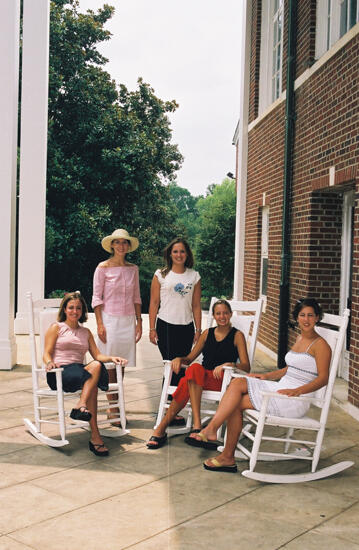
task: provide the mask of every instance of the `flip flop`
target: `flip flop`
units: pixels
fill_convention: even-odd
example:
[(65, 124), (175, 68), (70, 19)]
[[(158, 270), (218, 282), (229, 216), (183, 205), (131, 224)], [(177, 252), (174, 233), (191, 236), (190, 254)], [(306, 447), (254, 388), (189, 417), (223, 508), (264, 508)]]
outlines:
[[(235, 464), (230, 466), (222, 465), (221, 464), (216, 458), (211, 458), (204, 462), (203, 465), (206, 470), (213, 471), (221, 472), (236, 473), (237, 471), (237, 465)], [(215, 466), (212, 466), (208, 465), (208, 462), (212, 463)]]
[(100, 451), (100, 449), (105, 448), (105, 445), (103, 444), (93, 444), (90, 440), (89, 442), (89, 450), (95, 454), (95, 455), (100, 457), (104, 457), (109, 455), (109, 451), (108, 450)]
[(193, 429), (195, 428), (191, 429), (189, 433), (191, 434), (194, 433), (199, 433), (201, 432), (201, 428), (199, 429)]
[[(146, 445), (148, 449), (158, 449), (166, 444), (167, 440), (167, 434), (163, 435), (165, 436), (159, 437), (155, 436), (151, 436), (149, 440)], [(150, 440), (158, 444), (157, 445), (153, 445), (149, 444)]]
[(92, 416), (88, 409), (84, 406), (83, 406), (79, 408), (73, 408), (70, 413), (70, 417), (75, 420), (88, 421), (90, 420)]
[(184, 426), (186, 423), (185, 418), (181, 417), (183, 416), (176, 415), (170, 423), (169, 426)]
[(200, 440), (188, 436), (184, 439), (185, 443), (191, 446), (204, 448), (208, 450), (217, 450), (217, 446), (221, 443), (208, 441), (208, 440), (205, 435), (201, 432), (197, 434), (199, 438), (200, 436)]

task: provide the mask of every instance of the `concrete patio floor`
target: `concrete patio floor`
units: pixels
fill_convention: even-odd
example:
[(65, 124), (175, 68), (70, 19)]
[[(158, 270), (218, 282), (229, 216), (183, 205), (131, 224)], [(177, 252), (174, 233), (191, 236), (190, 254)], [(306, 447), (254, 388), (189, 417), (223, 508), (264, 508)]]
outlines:
[[(111, 453), (108, 458), (98, 459), (88, 451), (89, 433), (80, 430), (69, 434), (70, 445), (57, 449), (45, 447), (24, 430), (23, 416), (32, 416), (32, 400), (28, 342), (25, 336), (17, 336), (19, 365), (10, 372), (0, 371), (0, 550), (98, 550), (102, 549), (171, 550), (200, 550), (209, 548), (232, 550), (273, 549), (304, 550), (359, 550), (359, 424), (333, 401), (320, 466), (325, 466), (343, 459), (355, 461), (355, 466), (334, 477), (310, 483), (289, 485), (265, 485), (242, 477), (239, 472), (247, 468), (247, 462), (238, 460), (239, 474), (211, 473), (202, 468), (203, 459), (216, 454), (184, 445), (182, 435), (171, 438), (169, 444), (157, 451), (148, 450), (145, 444), (151, 433), (161, 388), (162, 370), (159, 352), (148, 340), (148, 321), (145, 315), (144, 335), (138, 346), (137, 368), (125, 376), (126, 410), (131, 434), (118, 439), (105, 439)], [(258, 350), (254, 370), (270, 369), (274, 362)], [(296, 465), (292, 461), (280, 463), (282, 473), (291, 472)]]

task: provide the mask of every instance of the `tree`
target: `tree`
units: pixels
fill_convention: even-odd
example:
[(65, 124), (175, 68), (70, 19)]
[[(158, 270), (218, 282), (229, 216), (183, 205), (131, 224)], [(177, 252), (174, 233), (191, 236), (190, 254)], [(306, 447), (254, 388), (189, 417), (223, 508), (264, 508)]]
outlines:
[(203, 297), (218, 296), (231, 297), (233, 292), (234, 257), (235, 237), (236, 197), (235, 181), (226, 177), (220, 185), (211, 186), (207, 197), (198, 199), (197, 206), (199, 213), (199, 230), (196, 242), (196, 265), (202, 277)]
[(172, 182), (168, 185), (170, 196), (178, 211), (178, 223), (182, 230), (182, 234), (186, 236), (192, 246), (194, 246), (199, 226), (198, 218), (199, 214), (197, 204), (199, 197), (192, 196), (189, 190), (179, 186), (176, 182)]
[[(108, 61), (95, 49), (99, 43), (110, 38), (110, 33), (103, 28), (115, 9), (105, 4), (96, 14), (91, 9), (85, 14), (78, 13), (78, 0), (52, 0), (51, 5), (50, 34), (48, 170), (46, 247), (46, 293), (58, 288), (81, 289), (87, 299), (91, 296), (92, 276), (96, 264), (107, 256), (100, 246), (101, 237), (122, 226), (139, 237), (141, 246), (130, 258), (142, 264), (142, 258), (150, 270), (158, 266), (161, 251), (168, 241), (179, 232), (179, 228), (174, 221), (176, 216), (166, 183), (171, 182), (183, 161), (176, 145), (171, 144), (171, 129), (167, 114), (177, 109), (176, 101), (163, 101), (156, 97), (152, 88), (140, 79), (136, 91), (128, 91), (124, 85), (117, 86), (102, 66)], [(140, 280), (144, 290), (148, 291), (149, 282), (148, 278)]]

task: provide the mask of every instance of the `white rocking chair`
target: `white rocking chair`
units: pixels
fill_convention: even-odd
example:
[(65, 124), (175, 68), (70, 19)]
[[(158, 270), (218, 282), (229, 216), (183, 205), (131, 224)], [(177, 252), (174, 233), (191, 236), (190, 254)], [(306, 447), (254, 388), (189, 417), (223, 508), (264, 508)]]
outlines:
[[(325, 468), (317, 470), (333, 389), (345, 339), (350, 310), (346, 309), (342, 316), (325, 314), (321, 323), (334, 328), (329, 328), (322, 326), (316, 328), (317, 332), (326, 339), (332, 349), (332, 357), (328, 385), (317, 391), (313, 397), (300, 396), (296, 397), (290, 397), (274, 392), (262, 392), (263, 396), (262, 406), (260, 411), (248, 409), (244, 411), (243, 420), (244, 427), (239, 440), (235, 454), (237, 458), (249, 459), (249, 469), (242, 472), (243, 476), (259, 481), (273, 483), (294, 483), (305, 482), (323, 478), (336, 474), (355, 464), (351, 461), (343, 461)], [(267, 413), (268, 401), (274, 396), (278, 398), (309, 401), (312, 405), (321, 409), (318, 421), (307, 415), (301, 418), (288, 418), (272, 416)], [(311, 465), (311, 472), (287, 474), (263, 473), (254, 471), (258, 461), (282, 461), (291, 459), (308, 461)], [(263, 434), (265, 426), (284, 428), (288, 431), (285, 435), (277, 436)], [(263, 441), (271, 442), (271, 446), (277, 443), (284, 444), (284, 451), (275, 453), (271, 448), (267, 450), (262, 450), (261, 445)], [(294, 430), (309, 431), (315, 434), (315, 438), (309, 439), (300, 434), (293, 438)], [(250, 450), (242, 444), (246, 439), (251, 441), (252, 445)], [(296, 446), (294, 450), (290, 451), (290, 446)], [(232, 377), (242, 376), (233, 373)], [(219, 452), (224, 447), (218, 447)], [(256, 431), (252, 434), (252, 428)]]
[[(43, 382), (46, 378), (46, 370), (42, 360), (42, 355), (44, 347), (44, 338), (47, 329), (56, 319), (61, 299), (45, 299), (33, 301), (30, 291), (27, 295), (32, 372), (34, 415), (34, 422), (24, 417), (24, 423), (27, 430), (41, 442), (52, 447), (61, 447), (69, 444), (66, 435), (67, 430), (80, 428), (89, 430), (89, 422), (77, 421), (67, 421), (68, 414), (65, 410), (64, 399), (71, 399), (80, 392), (70, 393), (64, 393), (62, 386), (62, 374), (63, 368), (58, 368), (53, 371), (56, 377), (57, 390), (52, 390)], [(122, 373), (121, 367), (112, 363), (105, 363), (108, 370), (116, 368), (118, 382), (109, 384), (108, 393), (119, 396), (109, 405), (104, 392), (103, 406), (99, 401), (98, 413), (106, 413), (106, 409), (119, 408), (119, 415), (115, 413), (112, 419), (98, 420), (101, 435), (107, 437), (118, 437), (130, 433), (126, 428), (126, 422)], [(37, 350), (35, 332), (35, 316), (38, 321), (40, 338), (41, 366), (38, 366)], [(44, 427), (49, 424), (58, 426), (59, 436), (49, 436), (44, 433)], [(121, 421), (122, 429), (101, 429), (101, 425)], [(56, 403), (48, 405), (49, 398)]]
[[(263, 298), (256, 301), (244, 301), (228, 300), (231, 306), (233, 313), (231, 320), (232, 325), (236, 328), (242, 331), (247, 341), (250, 366), (253, 362), (255, 351), (258, 331), (263, 305)], [(155, 428), (160, 423), (169, 405), (167, 401), (167, 396), (173, 394), (178, 387), (170, 385), (172, 373), (171, 366), (171, 361), (164, 361), (164, 379), (157, 418)], [(202, 401), (211, 402), (217, 404), (221, 399), (230, 381), (231, 375), (233, 371), (233, 367), (225, 367), (224, 376), (221, 391), (202, 390)], [(168, 435), (172, 435), (190, 432), (192, 421), (192, 411), (189, 401), (184, 410), (187, 414), (186, 426), (178, 428), (170, 427), (167, 430)], [(212, 310), (213, 304), (219, 299), (212, 296), (207, 321), (207, 328), (211, 328), (214, 321)], [(214, 415), (216, 407), (201, 409), (201, 412), (206, 415), (201, 421), (204, 422)], [(218, 433), (218, 438), (221, 438), (221, 428)], [(195, 362), (201, 362), (201, 355)], [(251, 343), (248, 345), (249, 338)], [(186, 368), (187, 364), (182, 366)]]

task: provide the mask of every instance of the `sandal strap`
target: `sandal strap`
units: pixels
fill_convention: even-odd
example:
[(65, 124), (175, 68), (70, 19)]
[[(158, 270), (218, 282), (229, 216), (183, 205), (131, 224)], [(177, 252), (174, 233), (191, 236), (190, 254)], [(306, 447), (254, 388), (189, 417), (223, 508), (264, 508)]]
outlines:
[(104, 443), (100, 444), (95, 444), (91, 442), (94, 447), (98, 449), (97, 450), (101, 448), (104, 448), (105, 446), (105, 444)]

